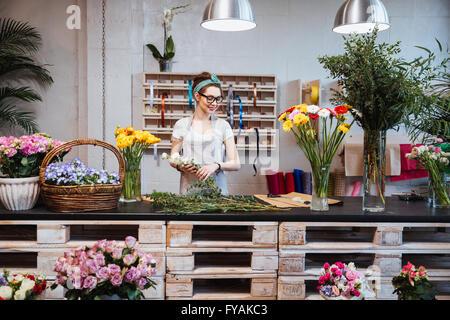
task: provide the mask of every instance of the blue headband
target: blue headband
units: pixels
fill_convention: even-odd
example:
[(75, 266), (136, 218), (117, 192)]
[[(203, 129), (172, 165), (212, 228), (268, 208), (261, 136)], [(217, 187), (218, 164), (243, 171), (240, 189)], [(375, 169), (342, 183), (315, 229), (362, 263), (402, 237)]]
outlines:
[(214, 73), (211, 74), (211, 79), (209, 79), (202, 81), (195, 87), (193, 91), (194, 93), (197, 92), (207, 85), (212, 84), (216, 84), (220, 86), (221, 86), (221, 82), (220, 81)]

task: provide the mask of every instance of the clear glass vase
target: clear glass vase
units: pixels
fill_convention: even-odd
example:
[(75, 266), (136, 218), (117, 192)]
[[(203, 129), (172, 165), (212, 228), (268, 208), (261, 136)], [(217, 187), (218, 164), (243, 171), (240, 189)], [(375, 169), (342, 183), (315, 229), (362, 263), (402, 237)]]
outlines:
[(363, 184), (364, 188), (363, 193), (363, 202), (362, 207), (364, 212), (383, 212), (385, 209), (385, 199), (384, 195), (385, 189), (385, 159), (386, 137), (386, 131), (382, 130), (364, 130), (364, 163)]
[(450, 207), (450, 175), (444, 172), (440, 172), (436, 177), (430, 174), (428, 181), (428, 203), (430, 207), (437, 208), (446, 208)]
[(160, 72), (171, 72), (172, 68), (172, 61), (170, 60), (160, 60), (159, 62)]
[(134, 167), (128, 168), (128, 166), (125, 170), (124, 182), (120, 199), (121, 202), (132, 202), (141, 201), (141, 171), (139, 167)]
[(310, 209), (312, 211), (329, 211), (328, 200), (328, 186), (330, 169), (330, 165), (320, 167), (316, 168), (312, 165), (312, 199)]

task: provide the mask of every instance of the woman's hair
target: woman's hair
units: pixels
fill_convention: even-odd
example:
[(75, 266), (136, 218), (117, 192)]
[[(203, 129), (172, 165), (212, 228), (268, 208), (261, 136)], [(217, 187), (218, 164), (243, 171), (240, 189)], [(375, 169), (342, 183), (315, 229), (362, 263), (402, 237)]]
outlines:
[[(211, 73), (207, 72), (202, 72), (194, 77), (192, 88), (194, 88), (201, 82), (205, 80), (211, 79)], [(211, 83), (213, 84), (209, 84), (200, 89), (198, 92), (203, 94), (208, 87), (213, 86), (214, 86), (220, 89), (221, 93), (222, 97), (223, 96), (223, 92), (221, 87), (219, 84)]]

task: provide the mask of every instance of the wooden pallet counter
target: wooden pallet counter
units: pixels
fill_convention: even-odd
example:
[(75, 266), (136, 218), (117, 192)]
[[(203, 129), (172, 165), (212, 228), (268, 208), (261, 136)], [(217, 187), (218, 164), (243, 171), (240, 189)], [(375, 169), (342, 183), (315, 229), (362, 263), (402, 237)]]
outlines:
[[(315, 289), (321, 268), (325, 262), (355, 262), (359, 270), (369, 273), (369, 279), (376, 288), (377, 299), (396, 299), (392, 292), (391, 280), (409, 260), (417, 266), (422, 265), (427, 267), (430, 279), (436, 284), (439, 299), (450, 299), (450, 209), (429, 209), (425, 202), (405, 202), (392, 198), (387, 199), (387, 211), (380, 214), (364, 214), (361, 210), (361, 198), (343, 197), (344, 206), (331, 206), (328, 213), (312, 213), (308, 208), (296, 208), (289, 211), (230, 213), (223, 214), (217, 213), (180, 215), (156, 213), (149, 203), (120, 204), (118, 208), (110, 211), (83, 213), (53, 213), (38, 205), (33, 210), (13, 212), (0, 207), (0, 269), (6, 268), (14, 272), (40, 272), (46, 275), (50, 282), (54, 279), (53, 264), (63, 252), (84, 245), (91, 245), (99, 239), (117, 240), (120, 244), (126, 236), (131, 235), (137, 238), (139, 247), (153, 255), (157, 261), (156, 288), (144, 292), (146, 299), (322, 299)], [(46, 299), (63, 299), (63, 290), (47, 291)]]

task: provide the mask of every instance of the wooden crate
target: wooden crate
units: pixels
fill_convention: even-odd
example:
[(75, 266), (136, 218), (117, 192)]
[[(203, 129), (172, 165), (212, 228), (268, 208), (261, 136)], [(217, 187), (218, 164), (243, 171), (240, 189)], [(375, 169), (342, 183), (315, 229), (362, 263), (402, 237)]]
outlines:
[(0, 243), (8, 242), (13, 246), (17, 243), (23, 242), (24, 238), (18, 238), (15, 234), (24, 234), (26, 241), (33, 241), (37, 244), (65, 244), (71, 240), (96, 240), (100, 240), (104, 239), (111, 240), (123, 240), (128, 234), (136, 237), (139, 244), (153, 245), (158, 248), (165, 245), (166, 238), (165, 227), (165, 221), (95, 221), (91, 220), (83, 221), (3, 221), (1, 228)]
[(277, 236), (278, 226), (277, 222), (237, 222), (184, 221), (170, 221), (167, 225), (167, 247), (205, 248), (277, 248)]
[(168, 248), (166, 253), (167, 257), (167, 272), (179, 274), (213, 274), (218, 273), (222, 274), (243, 273), (272, 273), (278, 269), (278, 252), (274, 249), (258, 249), (236, 248)]
[(248, 273), (237, 274), (214, 274), (208, 275), (186, 274), (166, 274), (166, 299), (189, 300), (245, 300), (249, 299), (254, 300), (275, 300), (277, 295), (277, 280), (276, 273), (256, 274)]
[(413, 227), (417, 230), (423, 229), (447, 227), (450, 224), (416, 224), (360, 223), (320, 222), (281, 222), (279, 226), (279, 248), (283, 250), (295, 249), (299, 249), (311, 251), (334, 251), (375, 252), (382, 250), (386, 252), (395, 253), (409, 252), (434, 253), (446, 252), (450, 250), (450, 233), (447, 231), (440, 234), (429, 231), (413, 238), (408, 233), (407, 241), (403, 241), (404, 227)]

